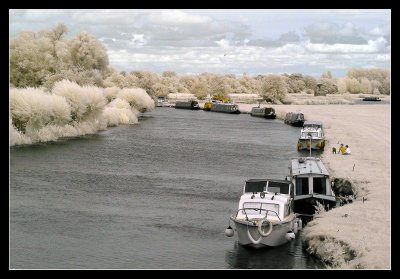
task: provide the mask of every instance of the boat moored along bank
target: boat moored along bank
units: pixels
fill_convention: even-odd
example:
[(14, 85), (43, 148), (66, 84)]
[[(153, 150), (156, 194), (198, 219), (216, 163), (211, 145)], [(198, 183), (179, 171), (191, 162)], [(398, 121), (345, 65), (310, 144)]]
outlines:
[(262, 117), (268, 119), (275, 119), (276, 117), (275, 109), (271, 107), (266, 107), (262, 108), (258, 107), (253, 107), (250, 113), (251, 116), (260, 117)]
[(241, 113), (237, 104), (225, 103), (215, 103), (211, 106), (210, 111), (214, 112), (218, 112), (235, 114), (239, 114)]
[(190, 101), (180, 101), (176, 102), (175, 107), (177, 109), (184, 109), (199, 110), (200, 108), (200, 107), (197, 101), (192, 100)]
[(245, 182), (243, 193), (239, 201), (239, 206), (237, 211), (230, 216), (229, 223), (233, 221), (234, 229), (229, 225), (225, 232), (228, 237), (234, 236), (234, 231), (237, 231), (238, 241), (240, 245), (257, 248), (266, 247), (275, 247), (286, 243), (295, 238), (296, 234), (302, 227), (302, 220), (298, 218), (294, 212), (293, 206), (294, 188), (292, 183), (286, 180), (266, 179), (250, 179)]

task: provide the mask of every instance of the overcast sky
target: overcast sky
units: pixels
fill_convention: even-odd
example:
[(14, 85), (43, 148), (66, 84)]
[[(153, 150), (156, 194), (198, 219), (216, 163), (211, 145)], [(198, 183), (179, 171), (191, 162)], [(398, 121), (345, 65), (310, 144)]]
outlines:
[(344, 76), (351, 67), (376, 67), (390, 69), (390, 35), (391, 11), (386, 9), (372, 10), (265, 10), (240, 9), (161, 10), (48, 10), (31, 9), (29, 10), (10, 10), (9, 32), (11, 37), (24, 30), (36, 31), (53, 27), (61, 21), (69, 28), (68, 38), (74, 36), (82, 31), (86, 31), (98, 38), (108, 50), (110, 64), (120, 71), (147, 70), (160, 73), (169, 69), (180, 74), (209, 72), (241, 75), (245, 72), (251, 75), (275, 73), (291, 73), (298, 72), (318, 77), (325, 71), (329, 70), (336, 76)]

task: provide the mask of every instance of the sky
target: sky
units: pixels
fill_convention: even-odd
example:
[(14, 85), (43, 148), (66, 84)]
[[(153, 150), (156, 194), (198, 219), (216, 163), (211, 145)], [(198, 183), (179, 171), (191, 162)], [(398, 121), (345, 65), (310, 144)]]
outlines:
[(111, 65), (119, 71), (147, 70), (158, 73), (173, 71), (181, 75), (186, 74), (214, 73), (233, 74), (240, 76), (244, 73), (248, 75), (294, 73), (301, 73), (319, 77), (323, 72), (330, 71), (335, 77), (343, 76), (352, 68), (384, 68), (390, 70), (391, 60), (391, 45), (390, 41), (391, 21), (391, 9), (361, 10), (322, 10), (276, 9), (268, 10), (256, 9), (200, 9), (178, 10), (161, 9), (139, 10), (41, 9), (11, 9), (9, 13), (9, 37), (15, 36), (21, 31), (36, 31), (53, 28), (59, 23), (63, 23), (70, 29), (66, 37), (72, 37), (84, 31), (93, 35), (106, 47)]

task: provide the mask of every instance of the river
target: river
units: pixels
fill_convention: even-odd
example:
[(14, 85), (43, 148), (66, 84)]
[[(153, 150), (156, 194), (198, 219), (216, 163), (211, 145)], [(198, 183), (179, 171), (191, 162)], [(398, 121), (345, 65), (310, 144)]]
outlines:
[(251, 178), (274, 178), (283, 179), (287, 175), (290, 158), (297, 156), (296, 145), (300, 128), (285, 125), (281, 119), (269, 120), (252, 117), (247, 114), (233, 115), (213, 112), (182, 110), (171, 108), (157, 108), (153, 112), (142, 114), (137, 125), (123, 125), (106, 130), (94, 135), (20, 147), (12, 147), (10, 151), (10, 268), (15, 269), (245, 269), (309, 269), (324, 268), (322, 264), (306, 254), (300, 238), (277, 248), (256, 250), (243, 248), (237, 242), (237, 236), (229, 238), (223, 232), (228, 225), (229, 215), (236, 210), (245, 180)]

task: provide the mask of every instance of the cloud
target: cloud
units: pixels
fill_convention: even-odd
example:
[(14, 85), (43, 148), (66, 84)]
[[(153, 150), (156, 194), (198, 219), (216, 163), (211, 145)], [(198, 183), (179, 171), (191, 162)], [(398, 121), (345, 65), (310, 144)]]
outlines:
[(335, 14), (339, 15), (348, 16), (354, 16), (361, 15), (362, 13), (362, 11), (358, 9), (341, 9), (337, 10), (332, 10)]
[(39, 9), (31, 9), (29, 10), (25, 10), (23, 17), (26, 21), (37, 22), (45, 22), (49, 20), (49, 19), (53, 19), (57, 17), (59, 17), (65, 13), (63, 10), (56, 10), (52, 9), (47, 10)]
[(153, 24), (170, 25), (183, 25), (190, 24), (188, 25), (197, 24), (208, 24), (213, 20), (207, 16), (203, 16), (191, 14), (178, 10), (163, 10), (159, 12), (151, 13), (148, 17), (149, 21)]
[(390, 28), (389, 25), (383, 25), (385, 26), (381, 26), (375, 27), (373, 28), (368, 31), (368, 34), (374, 36), (389, 36), (390, 32)]
[(280, 35), (279, 41), (282, 42), (298, 42), (300, 39), (300, 37), (293, 31), (285, 33), (284, 33)]
[(304, 28), (307, 35), (312, 43), (338, 44), (362, 44), (366, 43), (366, 40), (360, 36), (359, 32), (353, 23), (346, 23), (341, 26), (334, 23), (321, 22), (309, 25)]
[(387, 42), (385, 38), (380, 37), (375, 40), (369, 40), (367, 44), (362, 45), (352, 44), (324, 44), (326, 43), (321, 44), (319, 43), (315, 44), (308, 41), (305, 44), (306, 49), (311, 52), (330, 53), (373, 53), (382, 52), (386, 51), (386, 46)]
[(129, 42), (128, 44), (129, 46), (134, 48), (141, 47), (147, 44), (147, 40), (148, 39), (144, 38), (144, 34), (138, 34), (134, 33), (133, 35), (132, 33), (132, 38)]
[(72, 19), (77, 22), (80, 23), (96, 25), (110, 25), (108, 24), (117, 25), (127, 25), (131, 24), (135, 21), (136, 17), (136, 12), (132, 10), (84, 10), (80, 11), (72, 12)]

